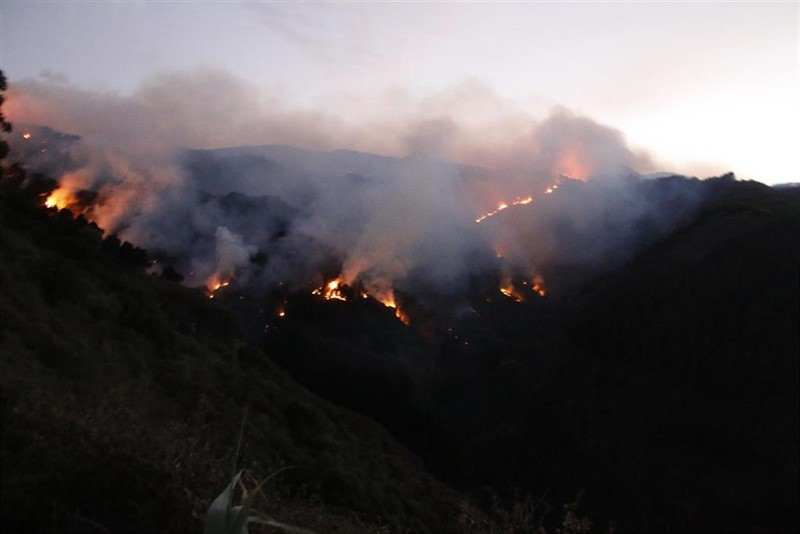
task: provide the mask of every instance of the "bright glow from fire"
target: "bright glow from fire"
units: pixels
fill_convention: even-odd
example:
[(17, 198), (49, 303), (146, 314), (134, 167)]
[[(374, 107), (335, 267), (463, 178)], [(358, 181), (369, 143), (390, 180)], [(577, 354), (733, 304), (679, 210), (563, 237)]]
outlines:
[[(359, 295), (362, 299), (366, 299), (371, 296), (386, 307), (391, 308), (395, 310), (395, 316), (407, 326), (410, 322), (409, 316), (398, 307), (392, 290), (376, 295), (371, 295), (365, 290), (360, 290)], [(342, 277), (330, 281), (324, 286), (313, 290), (311, 294), (321, 296), (327, 300), (336, 300), (347, 301), (347, 297), (342, 291)], [(279, 313), (279, 317), (283, 317), (281, 314), (282, 310)]]
[(560, 175), (566, 176), (583, 181), (586, 181), (591, 173), (585, 164), (581, 155), (579, 152), (572, 150), (561, 154), (556, 165), (556, 172)]
[[(531, 204), (534, 200), (532, 196), (518, 197), (509, 203), (505, 202), (500, 202), (495, 210), (483, 214), (476, 218), (474, 222), (480, 223), (487, 219), (512, 206), (525, 205)], [(545, 188), (545, 194), (550, 194), (558, 188), (558, 181)]]
[(395, 308), (395, 316), (402, 322), (406, 325), (410, 325), (410, 319), (408, 315), (399, 308)]
[(511, 206), (522, 205), (531, 203), (533, 200), (531, 196), (527, 196), (529, 197), (521, 198), (519, 197), (510, 203), (503, 202), (499, 203), (497, 208), (490, 212), (485, 213), (476, 219), (476, 222), (479, 223), (486, 219), (495, 215), (501, 211), (505, 210)]
[(540, 275), (536, 275), (533, 280), (532, 290), (539, 294), (542, 297), (546, 296), (546, 290), (544, 284), (544, 278)]
[(340, 286), (342, 281), (338, 278), (327, 283), (324, 287), (313, 290), (311, 294), (318, 295), (322, 295), (327, 300), (338, 300), (345, 301), (347, 300), (346, 296), (342, 293)]
[(24, 132), (22, 135), (23, 139), (27, 140), (31, 139), (32, 135), (32, 134), (28, 132)]
[(395, 316), (402, 322), (406, 325), (410, 325), (410, 319), (408, 315), (398, 307), (395, 299), (393, 291), (390, 290), (389, 292), (383, 295), (377, 297), (375, 298), (385, 306), (391, 308), (395, 310)]
[(517, 292), (510, 281), (509, 281), (501, 285), (500, 292), (507, 297), (512, 299), (517, 302), (522, 302), (524, 299), (523, 295)]
[(50, 194), (45, 201), (45, 206), (49, 208), (55, 208), (60, 209), (69, 208), (75, 201), (72, 191), (68, 190), (63, 187), (59, 187)]
[(207, 295), (209, 299), (215, 298), (215, 292), (224, 287), (230, 286), (230, 281), (222, 279), (217, 273), (211, 276), (206, 283), (206, 287), (208, 291)]
[(387, 295), (379, 296), (375, 298), (385, 306), (392, 308), (397, 308), (396, 303), (394, 297), (393, 292), (389, 292)]

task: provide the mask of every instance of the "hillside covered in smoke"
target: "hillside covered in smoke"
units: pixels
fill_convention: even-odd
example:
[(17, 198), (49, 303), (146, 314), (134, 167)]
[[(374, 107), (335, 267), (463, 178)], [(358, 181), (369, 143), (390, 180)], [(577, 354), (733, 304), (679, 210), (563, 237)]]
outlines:
[[(419, 294), (450, 297), (466, 288), (472, 275), (489, 271), (531, 279), (555, 265), (572, 264), (601, 271), (625, 260), (632, 252), (668, 231), (692, 211), (703, 196), (702, 188), (690, 182), (642, 183), (637, 177), (656, 168), (649, 156), (628, 146), (619, 131), (560, 107), (536, 118), (477, 81), (466, 82), (422, 99), (396, 95), (392, 99), (364, 101), (356, 120), (342, 110), (311, 111), (291, 108), (277, 95), (266, 95), (225, 72), (203, 69), (153, 77), (130, 95), (95, 92), (52, 80), (26, 80), (9, 89), (8, 115), (20, 126), (10, 140), (16, 155), (30, 167), (60, 180), (51, 203), (79, 210), (106, 230), (148, 249), (183, 273), (187, 284), (213, 287), (222, 281), (265, 287), (281, 284), (296, 288), (319, 287), (335, 276), (348, 285), (358, 284), (385, 300), (395, 288)], [(515, 215), (483, 220), (509, 205)]]
[[(187, 285), (212, 287), (222, 281), (265, 290), (283, 285), (293, 289), (313, 289), (336, 277), (385, 299), (395, 288), (424, 298), (450, 298), (467, 289), (471, 279), (490, 273), (506, 279), (519, 277), (531, 280), (564, 267), (595, 275), (614, 267), (686, 219), (707, 194), (702, 182), (674, 177), (648, 179), (621, 164), (578, 179), (565, 172), (584, 173), (579, 163), (560, 174), (551, 170), (491, 169), (450, 163), (424, 156), (396, 158), (349, 151), (321, 152), (282, 146), (237, 147), (209, 150), (180, 150), (167, 167), (142, 168), (130, 155), (105, 152), (74, 136), (63, 135), (46, 128), (22, 127), (13, 140), (13, 147), (31, 169), (61, 178), (50, 202), (83, 214), (111, 232), (151, 251), (162, 265), (170, 265), (185, 275)], [(550, 120), (579, 122), (583, 119), (559, 116)]]
[[(296, 484), (319, 484), (321, 496), (399, 531), (564, 528), (561, 505), (573, 521), (587, 515), (599, 530), (612, 523), (634, 531), (718, 531), (798, 529), (798, 266), (800, 262), (800, 198), (797, 187), (774, 188), (726, 175), (705, 180), (654, 171), (650, 158), (628, 147), (619, 132), (563, 109), (541, 120), (514, 114), (493, 96), (469, 89), (466, 104), (483, 103), (506, 119), (467, 124), (457, 114), (465, 93), (417, 103), (402, 121), (360, 129), (334, 115), (297, 114), (280, 106), (248, 114), (215, 98), (223, 90), (245, 105), (255, 97), (246, 88), (209, 73), (157, 78), (130, 97), (92, 94), (69, 87), (30, 81), (13, 94), (12, 116), (29, 118), (8, 137), (17, 166), (8, 166), (7, 181), (23, 190), (32, 224), (12, 216), (4, 219), (18, 259), (4, 271), (4, 283), (19, 277), (37, 298), (26, 300), (19, 291), (4, 301), (16, 322), (8, 334), (16, 360), (99, 384), (107, 372), (123, 385), (164, 384), (147, 398), (178, 398), (178, 410), (225, 425), (215, 403), (240, 408), (247, 369), (266, 366), (253, 388), (274, 393), (280, 369), (314, 394), (378, 423), (422, 461), (423, 470), (391, 458), (404, 454), (387, 440), (385, 455), (364, 454), (353, 436), (378, 435), (371, 423), (339, 425), (351, 417), (300, 393), (262, 404), (280, 429), (253, 449), (254, 461), (298, 458), (315, 468), (297, 475)], [(69, 335), (64, 316), (105, 322), (140, 351), (120, 364), (127, 343)], [(438, 484), (438, 478), (470, 497), (453, 520), (452, 505), (459, 497)], [(11, 384), (15, 395), (27, 402), (25, 383), (35, 372)], [(151, 276), (119, 270), (119, 258)], [(377, 483), (362, 465), (380, 465)], [(47, 328), (36, 331), (36, 317), (46, 317)], [(15, 434), (23, 444), (33, 434), (27, 430)], [(410, 475), (391, 485), (396, 472)]]

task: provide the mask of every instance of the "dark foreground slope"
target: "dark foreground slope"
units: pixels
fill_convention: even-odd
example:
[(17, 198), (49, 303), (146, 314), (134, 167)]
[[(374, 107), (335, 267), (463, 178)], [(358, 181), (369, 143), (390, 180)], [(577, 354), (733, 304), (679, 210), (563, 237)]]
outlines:
[(721, 179), (711, 183), (712, 197), (692, 222), (577, 297), (566, 331), (571, 347), (551, 394), (592, 461), (585, 469), (587, 486), (593, 487), (598, 508), (627, 518), (627, 524), (643, 530), (790, 531), (798, 530), (798, 469), (800, 416), (798, 362), (800, 358), (800, 188), (777, 190), (755, 183), (744, 183)]
[[(513, 500), (527, 493), (559, 505), (581, 496), (579, 509), (603, 529), (611, 519), (627, 531), (796, 531), (798, 527), (798, 352), (800, 241), (800, 189), (773, 189), (757, 183), (737, 182), (731, 176), (703, 181), (705, 204), (678, 229), (603, 277), (581, 273), (584, 289), (516, 302), (497, 293), (496, 284), (470, 298), (469, 313), (458, 319), (427, 319), (410, 305), (411, 326), (406, 328), (389, 313), (370, 312), (369, 302), (288, 301), (288, 312), (279, 329), (264, 334), (264, 344), (296, 379), (319, 394), (380, 421), (446, 481), (463, 490)], [(552, 512), (544, 526), (554, 527)], [(564, 270), (552, 268), (553, 280)]]
[[(327, 403), (296, 384), (260, 351), (241, 341), (234, 318), (199, 292), (144, 272), (145, 252), (102, 235), (96, 227), (65, 212), (43, 211), (37, 189), (18, 190), (6, 176), (2, 185), (0, 292), (0, 377), (2, 420), (2, 526), (9, 531), (200, 531), (204, 510), (230, 479), (244, 407), (250, 406), (238, 463), (250, 476), (250, 483), (286, 466), (293, 466), (272, 481), (257, 508), (285, 522), (322, 531), (375, 530), (382, 524), (395, 530), (453, 530), (458, 514), (458, 496), (425, 473), (418, 462), (379, 426), (365, 418)], [(34, 187), (47, 189), (47, 182), (34, 182)]]

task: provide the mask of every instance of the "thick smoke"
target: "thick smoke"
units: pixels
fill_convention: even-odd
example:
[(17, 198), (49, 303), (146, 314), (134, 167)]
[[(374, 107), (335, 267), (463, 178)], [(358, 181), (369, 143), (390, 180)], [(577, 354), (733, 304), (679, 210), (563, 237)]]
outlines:
[[(33, 139), (12, 138), (17, 153), (28, 153), (27, 163), (57, 173), (65, 196), (86, 188), (100, 193), (89, 214), (102, 226), (176, 264), (193, 286), (233, 277), (244, 284), (304, 286), (322, 284), (326, 276), (340, 275), (346, 283), (358, 282), (374, 294), (386, 294), (394, 287), (450, 294), (463, 288), (471, 274), (497, 267), (497, 255), (504, 256), (505, 267), (532, 275), (556, 264), (577, 264), (597, 268), (613, 264), (650, 238), (664, 232), (697, 202), (694, 194), (672, 191), (669, 209), (653, 198), (653, 190), (635, 174), (653, 169), (648, 156), (628, 148), (620, 132), (560, 107), (539, 121), (475, 80), (417, 101), (402, 94), (366, 103), (360, 116), (291, 108), (283, 100), (216, 70), (157, 76), (132, 95), (98, 93), (48, 81), (24, 81), (9, 90), (8, 115), (19, 124), (42, 125), (80, 138), (58, 138), (41, 128), (35, 134), (52, 140), (47, 153), (31, 149)], [(475, 217), (517, 197), (531, 196), (530, 205), (517, 206), (478, 225)], [(544, 192), (555, 183), (562, 187), (548, 196)]]

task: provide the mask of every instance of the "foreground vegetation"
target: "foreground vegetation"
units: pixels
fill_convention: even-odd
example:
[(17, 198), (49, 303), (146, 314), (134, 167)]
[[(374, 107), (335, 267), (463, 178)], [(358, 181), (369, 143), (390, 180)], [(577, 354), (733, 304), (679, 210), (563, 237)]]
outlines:
[(393, 530), (438, 531), (456, 529), (460, 497), (424, 472), (420, 463), (380, 427), (366, 418), (334, 406), (297, 385), (262, 352), (242, 341), (234, 316), (199, 292), (144, 272), (146, 254), (70, 214), (41, 208), (44, 180), (20, 189), (25, 176), (18, 168), (3, 178), (0, 238), (2, 245), (0, 312), (0, 390), (2, 394), (2, 524), (14, 531), (173, 531), (200, 530), (202, 517), (211, 501), (229, 482), (244, 407), (250, 408), (238, 463), (252, 482), (290, 465), (265, 488), (267, 498), (256, 507), (285, 522), (319, 530), (360, 531), (385, 527)]

